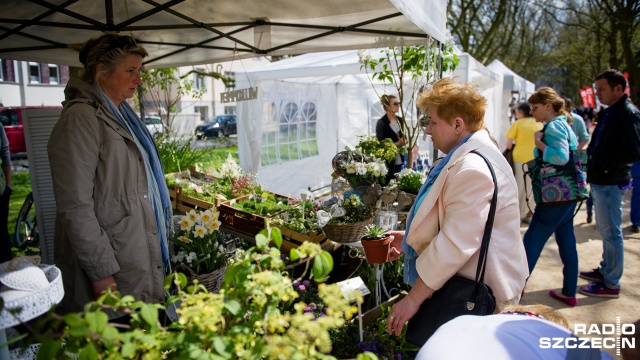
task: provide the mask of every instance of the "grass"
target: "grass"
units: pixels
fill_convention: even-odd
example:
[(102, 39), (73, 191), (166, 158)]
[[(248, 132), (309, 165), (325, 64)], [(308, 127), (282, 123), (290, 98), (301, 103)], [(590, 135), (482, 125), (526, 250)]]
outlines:
[(238, 146), (230, 146), (232, 147), (210, 149), (204, 150), (205, 154), (203, 155), (202, 160), (198, 165), (203, 169), (218, 168), (226, 159), (229, 153), (237, 162), (239, 161), (238, 152)]

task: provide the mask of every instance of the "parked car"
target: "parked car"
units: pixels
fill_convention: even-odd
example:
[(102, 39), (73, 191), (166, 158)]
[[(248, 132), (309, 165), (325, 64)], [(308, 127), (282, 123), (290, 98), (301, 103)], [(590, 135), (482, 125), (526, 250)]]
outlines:
[(216, 137), (222, 137), (227, 136), (231, 134), (237, 134), (237, 128), (236, 115), (222, 115), (216, 117), (212, 119), (206, 120), (203, 124), (196, 126), (195, 134), (198, 139), (202, 139)]
[(162, 133), (163, 131), (163, 125), (162, 120), (160, 116), (149, 115), (145, 115), (144, 120), (145, 125), (149, 131), (152, 136), (154, 136), (158, 133)]
[(0, 121), (4, 127), (9, 142), (10, 152), (13, 155), (27, 152), (23, 124), (23, 111), (29, 109), (39, 109), (56, 108), (61, 109), (61, 106), (20, 106), (18, 107), (0, 107)]

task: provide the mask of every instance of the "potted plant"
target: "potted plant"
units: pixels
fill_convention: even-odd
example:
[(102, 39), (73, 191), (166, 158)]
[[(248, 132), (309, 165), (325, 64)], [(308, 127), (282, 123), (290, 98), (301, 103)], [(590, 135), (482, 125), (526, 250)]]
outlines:
[(389, 235), (386, 234), (386, 230), (379, 226), (375, 225), (368, 225), (362, 238), (361, 241), (367, 260), (371, 264), (381, 264), (389, 261), (389, 251), (391, 239)]
[(371, 224), (374, 218), (373, 213), (370, 207), (364, 204), (361, 198), (358, 194), (353, 193), (347, 196), (343, 201), (339, 201), (335, 198), (328, 202), (334, 202), (331, 206), (325, 206), (316, 213), (319, 225), (329, 239), (335, 242), (344, 243), (356, 242), (361, 238), (364, 233), (366, 225)]
[(174, 251), (171, 259), (175, 270), (187, 272), (191, 280), (196, 280), (210, 291), (215, 293), (219, 290), (222, 283), (227, 265), (225, 246), (221, 238), (219, 212), (213, 208), (199, 213), (192, 209), (180, 219), (180, 231), (170, 240), (174, 245)]

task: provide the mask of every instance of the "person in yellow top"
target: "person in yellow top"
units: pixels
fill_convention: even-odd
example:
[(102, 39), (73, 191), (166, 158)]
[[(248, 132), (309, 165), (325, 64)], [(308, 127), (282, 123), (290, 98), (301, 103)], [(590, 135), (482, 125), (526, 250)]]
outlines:
[[(542, 130), (543, 125), (535, 120), (530, 113), (530, 105), (526, 102), (522, 102), (516, 105), (515, 112), (516, 121), (511, 126), (506, 134), (507, 142), (506, 146), (508, 150), (513, 148), (513, 158), (515, 170), (515, 177), (517, 182), (519, 203), (521, 218), (523, 222), (529, 223), (532, 214), (529, 209), (534, 207), (533, 199), (530, 197), (529, 207), (526, 200), (525, 185), (525, 179), (522, 167), (523, 164), (534, 159), (534, 150), (535, 145), (534, 138), (534, 132)], [(526, 178), (526, 189), (531, 191), (532, 187), (530, 178)]]

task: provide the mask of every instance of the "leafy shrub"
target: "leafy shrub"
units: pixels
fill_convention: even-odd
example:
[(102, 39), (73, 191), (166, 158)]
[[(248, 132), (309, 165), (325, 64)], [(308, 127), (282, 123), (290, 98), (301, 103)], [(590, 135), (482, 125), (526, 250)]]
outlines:
[(166, 136), (160, 136), (156, 138), (156, 144), (165, 173), (170, 173), (183, 171), (202, 161), (206, 153), (206, 150), (198, 150), (193, 148), (195, 140), (193, 137), (181, 140), (174, 137)]

